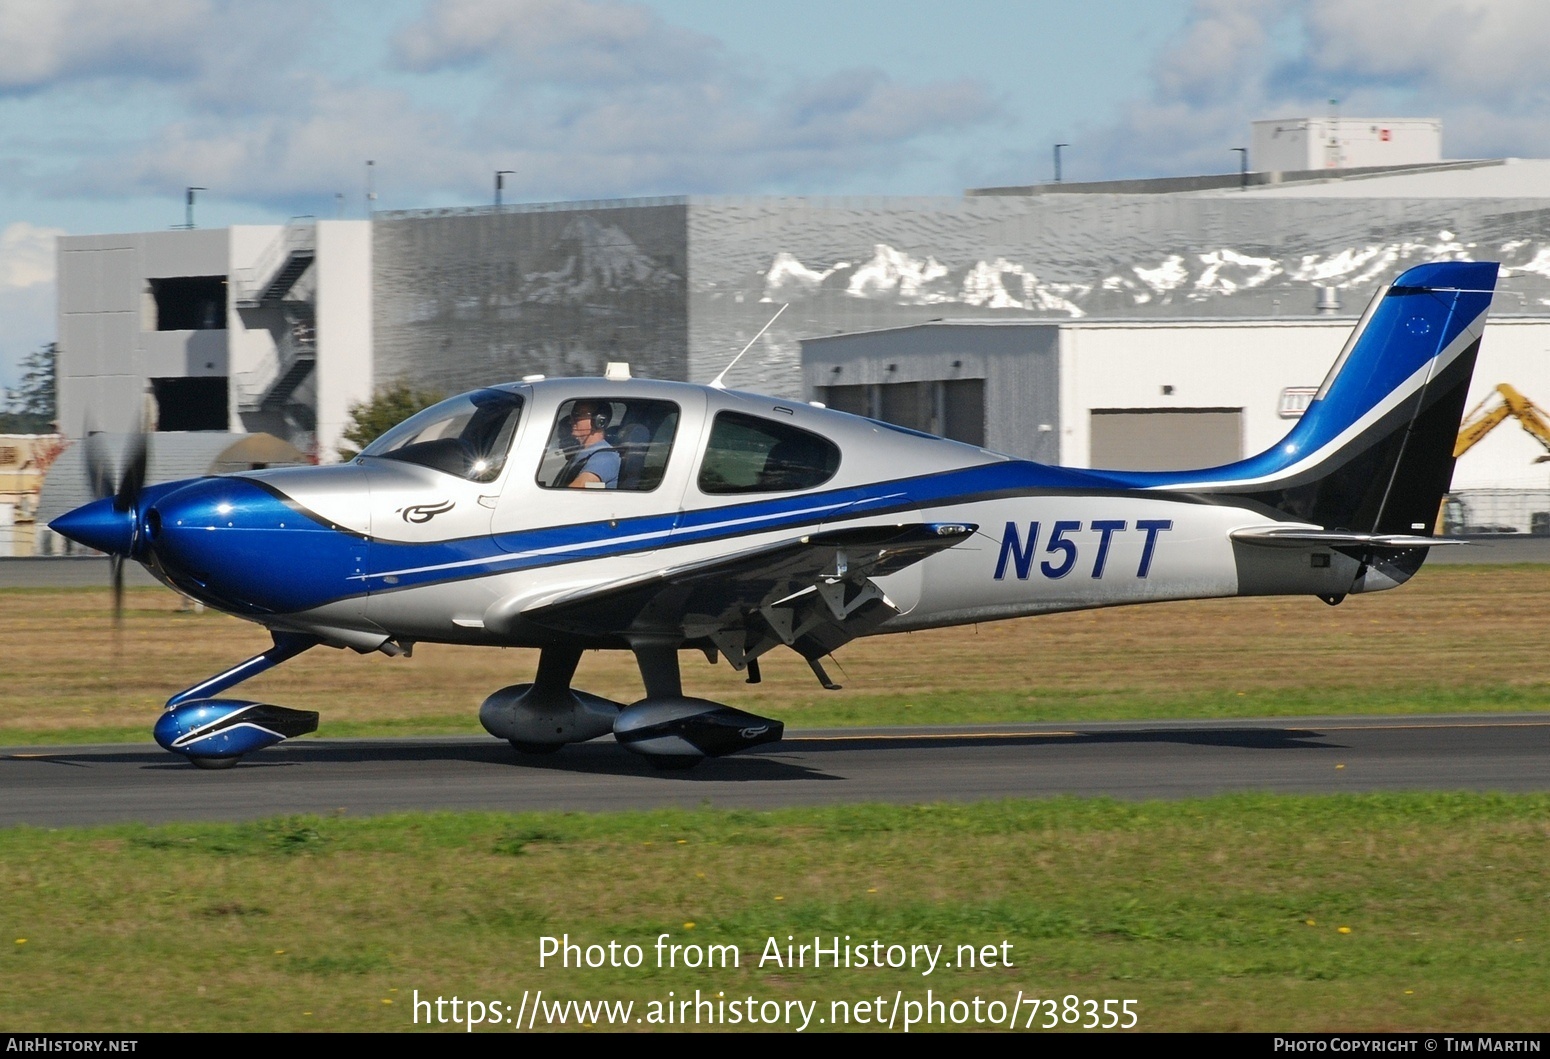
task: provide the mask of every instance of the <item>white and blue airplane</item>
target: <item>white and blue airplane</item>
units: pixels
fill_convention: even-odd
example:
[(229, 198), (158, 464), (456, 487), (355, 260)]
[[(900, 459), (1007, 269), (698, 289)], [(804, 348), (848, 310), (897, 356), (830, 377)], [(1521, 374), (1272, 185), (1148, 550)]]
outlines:
[[(608, 734), (667, 769), (781, 738), (782, 724), (683, 693), (678, 652), (691, 648), (759, 679), (759, 658), (778, 646), (794, 649), (830, 687), (820, 659), (855, 637), (1102, 606), (1234, 595), (1310, 594), (1336, 604), (1349, 594), (1394, 588), (1416, 573), (1433, 545), (1438, 505), (1452, 478), (1453, 448), (1497, 275), (1496, 263), (1447, 262), (1412, 267), (1373, 299), (1305, 413), (1276, 447), (1230, 465), (1188, 472), (1102, 471), (1047, 466), (807, 404), (704, 386), (637, 379), (614, 369), (603, 379), (534, 379), (477, 390), (437, 404), (391, 429), (346, 465), (254, 471), (143, 487), (143, 446), (115, 489), (99, 470), (101, 498), (51, 523), (63, 535), (116, 558), (137, 560), (173, 589), (269, 629), (272, 648), (173, 696), (154, 729), (159, 744), (208, 768), (316, 728), (317, 714), (220, 696), (226, 689), (318, 645), (395, 655), (420, 642), (539, 648), (535, 681), (494, 691), (479, 710), (485, 728), (531, 754)], [(645, 697), (623, 705), (569, 686), (585, 649), (632, 650), (638, 661)]]

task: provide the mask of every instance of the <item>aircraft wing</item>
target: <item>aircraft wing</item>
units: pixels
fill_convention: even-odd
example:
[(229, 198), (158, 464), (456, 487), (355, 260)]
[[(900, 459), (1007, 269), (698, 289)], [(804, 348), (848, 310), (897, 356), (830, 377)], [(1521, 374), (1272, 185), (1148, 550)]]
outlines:
[(810, 658), (820, 657), (846, 641), (871, 631), (898, 611), (871, 578), (897, 572), (974, 534), (974, 524), (933, 524), (858, 527), (822, 532), (573, 592), (522, 611), (522, 619), (558, 631), (583, 635), (614, 634), (627, 638), (709, 639), (738, 667), (782, 642)]

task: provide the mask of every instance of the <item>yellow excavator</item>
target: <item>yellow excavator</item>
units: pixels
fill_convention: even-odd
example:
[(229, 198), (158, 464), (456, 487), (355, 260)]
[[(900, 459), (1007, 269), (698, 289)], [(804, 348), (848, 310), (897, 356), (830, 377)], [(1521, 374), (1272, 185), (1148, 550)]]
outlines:
[[(1550, 415), (1509, 384), (1501, 383), (1464, 417), (1454, 450), (1455, 459), (1464, 454), (1494, 429), (1510, 417), (1516, 417), (1523, 429), (1545, 447), (1547, 453), (1536, 458), (1535, 463), (1550, 461)], [(1465, 520), (1462, 502), (1455, 498), (1445, 495), (1439, 514), (1439, 531), (1459, 532)]]
[[(1509, 417), (1516, 417), (1523, 428), (1546, 448), (1548, 454), (1538, 457), (1535, 462), (1550, 461), (1550, 424), (1547, 420), (1547, 413), (1509, 384), (1498, 384), (1492, 392), (1464, 417), (1454, 450), (1455, 458), (1461, 456)], [(1499, 397), (1500, 403), (1492, 404)]]

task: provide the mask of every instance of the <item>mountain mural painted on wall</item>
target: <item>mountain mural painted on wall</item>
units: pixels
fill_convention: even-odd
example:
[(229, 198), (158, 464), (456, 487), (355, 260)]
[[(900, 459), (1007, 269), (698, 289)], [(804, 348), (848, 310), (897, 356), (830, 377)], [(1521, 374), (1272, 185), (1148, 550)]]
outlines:
[(584, 303), (607, 293), (611, 298), (624, 291), (670, 291), (683, 285), (682, 275), (642, 251), (623, 229), (588, 215), (574, 217), (564, 228), (559, 238), (539, 255), (538, 268), (525, 274), (518, 296), (522, 302), (552, 305)]
[[(762, 302), (781, 303), (829, 296), (962, 310), (999, 309), (1073, 319), (1091, 315), (1133, 315), (1138, 312), (1231, 313), (1247, 311), (1230, 300), (1248, 295), (1285, 297), (1287, 314), (1313, 313), (1319, 291), (1351, 292), (1362, 296), (1411, 265), (1432, 261), (1489, 259), (1502, 262), (1502, 277), (1550, 287), (1550, 243), (1521, 238), (1492, 245), (1462, 242), (1445, 228), (1430, 238), (1366, 244), (1317, 253), (1287, 253), (1277, 256), (1228, 248), (1170, 253), (1135, 262), (1092, 262), (1090, 275), (1079, 280), (1050, 278), (1047, 271), (1002, 255), (952, 263), (931, 254), (917, 256), (884, 243), (874, 244), (869, 257), (825, 263), (805, 262), (788, 252), (777, 252), (763, 275)], [(1523, 296), (1523, 307), (1550, 306), (1550, 289)]]

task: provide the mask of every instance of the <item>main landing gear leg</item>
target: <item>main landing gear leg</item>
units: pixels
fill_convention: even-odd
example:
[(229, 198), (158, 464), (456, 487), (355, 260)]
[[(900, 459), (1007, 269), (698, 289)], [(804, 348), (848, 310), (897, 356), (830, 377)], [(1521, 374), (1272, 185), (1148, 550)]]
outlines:
[(677, 646), (643, 643), (632, 647), (646, 692), (646, 699), (682, 698), (681, 674)]
[[(581, 649), (568, 645), (543, 648), (533, 683), (528, 696), (530, 704), (558, 702), (569, 697), (571, 683), (582, 655)], [(565, 746), (563, 742), (532, 742), (510, 739), (512, 746), (520, 752), (530, 754), (551, 754)]]
[(294, 710), (248, 700), (225, 700), (211, 697), (274, 667), (319, 644), (317, 638), (274, 631), (272, 648), (170, 697), (154, 729), (154, 737), (163, 748), (185, 756), (196, 766), (208, 769), (232, 768), (244, 754), (317, 730), (318, 713)]
[(568, 691), (582, 655), (582, 649), (568, 645), (546, 647), (542, 649), (533, 687), (535, 692), (545, 696), (555, 696)]

